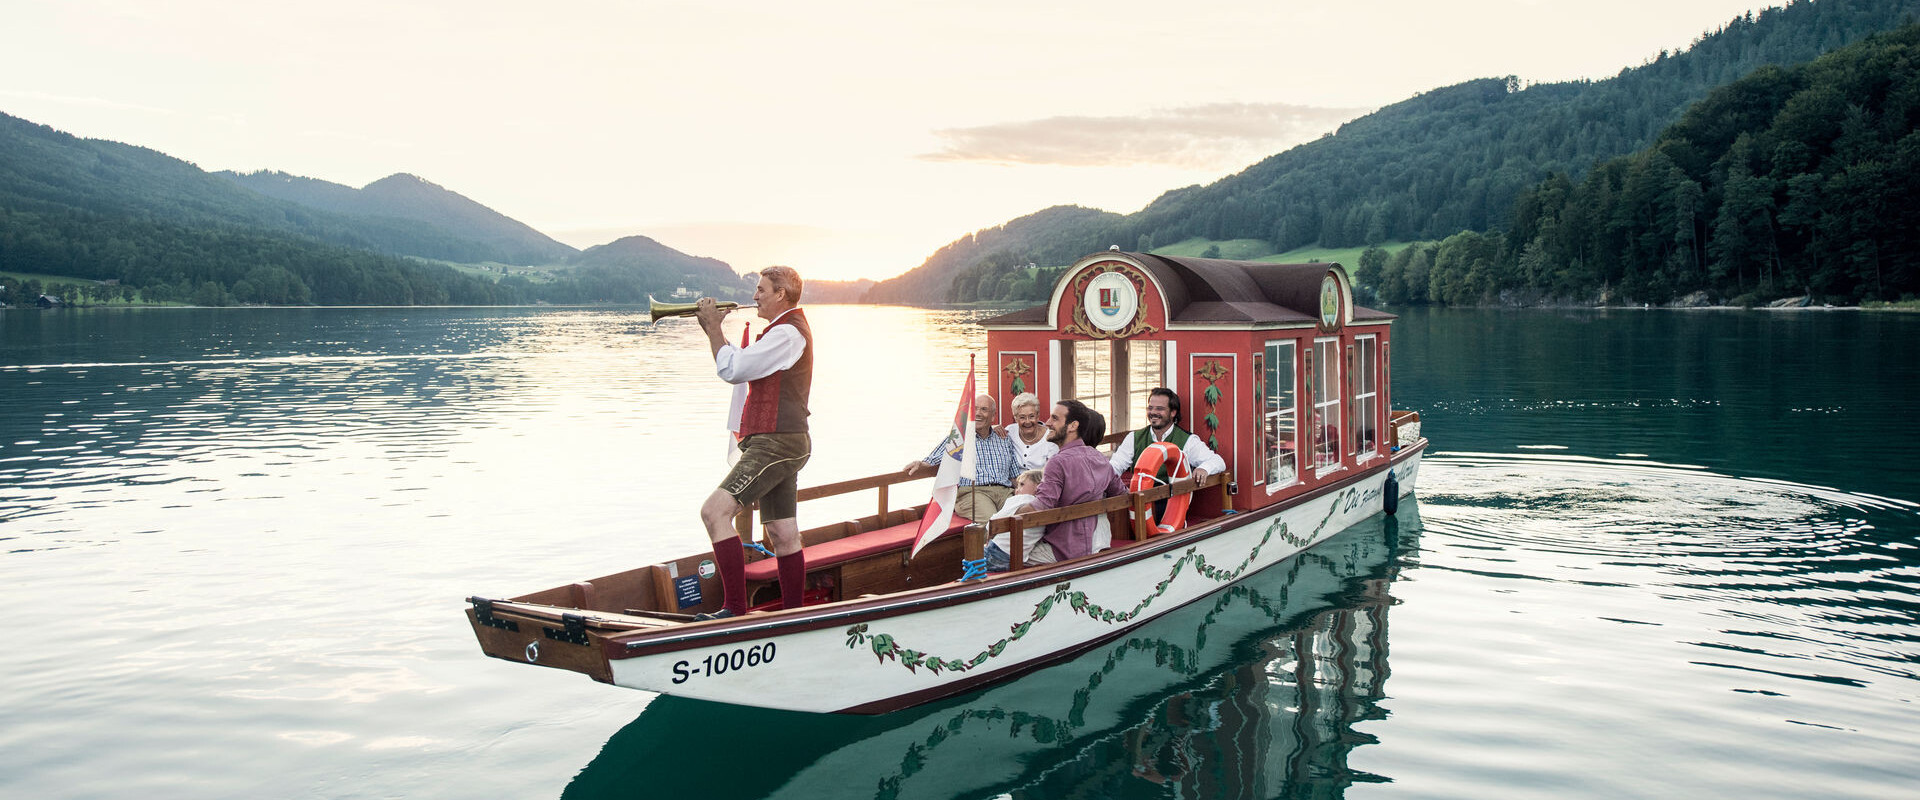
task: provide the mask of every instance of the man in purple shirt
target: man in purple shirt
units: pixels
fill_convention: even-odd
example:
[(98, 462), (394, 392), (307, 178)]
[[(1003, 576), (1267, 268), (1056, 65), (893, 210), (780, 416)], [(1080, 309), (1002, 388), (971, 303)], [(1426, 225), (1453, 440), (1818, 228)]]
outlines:
[[(1042, 482), (1029, 509), (1033, 511), (1057, 508), (1093, 501), (1126, 493), (1125, 487), (1104, 456), (1094, 447), (1105, 435), (1106, 424), (1103, 416), (1076, 400), (1065, 400), (1055, 405), (1048, 420), (1049, 440), (1060, 446), (1060, 451), (1047, 462)], [(1097, 516), (1059, 522), (1048, 525), (1040, 543), (1032, 548), (1026, 559), (1033, 563), (1045, 563), (1088, 555), (1093, 551), (1097, 520)]]

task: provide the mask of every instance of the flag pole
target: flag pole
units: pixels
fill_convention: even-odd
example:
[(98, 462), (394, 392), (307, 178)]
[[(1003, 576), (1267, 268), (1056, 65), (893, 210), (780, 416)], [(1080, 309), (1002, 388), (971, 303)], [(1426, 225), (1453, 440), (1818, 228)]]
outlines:
[(975, 457), (973, 413), (973, 401), (975, 393), (974, 373), (977, 356), (970, 353), (968, 370), (947, 442), (950, 448), (940, 459), (931, 495), (917, 533), (915, 544), (909, 556), (909, 560), (950, 527), (961, 477), (973, 475)]

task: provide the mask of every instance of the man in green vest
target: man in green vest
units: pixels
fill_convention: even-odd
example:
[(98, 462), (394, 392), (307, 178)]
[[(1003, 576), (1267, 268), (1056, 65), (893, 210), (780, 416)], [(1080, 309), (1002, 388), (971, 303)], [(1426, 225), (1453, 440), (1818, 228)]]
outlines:
[[(1225, 472), (1225, 461), (1201, 439), (1176, 424), (1181, 410), (1180, 397), (1170, 388), (1160, 387), (1151, 391), (1146, 408), (1149, 425), (1136, 431), (1119, 442), (1110, 460), (1113, 470), (1124, 479), (1133, 469), (1137, 456), (1155, 442), (1168, 442), (1181, 450), (1196, 481), (1203, 479), (1208, 475)], [(1155, 476), (1161, 481), (1166, 482), (1171, 463), (1162, 465)]]

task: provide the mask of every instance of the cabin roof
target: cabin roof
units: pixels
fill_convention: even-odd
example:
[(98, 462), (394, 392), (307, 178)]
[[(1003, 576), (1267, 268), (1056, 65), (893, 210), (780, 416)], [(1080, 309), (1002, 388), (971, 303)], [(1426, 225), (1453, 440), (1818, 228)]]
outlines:
[[(1170, 324), (1241, 325), (1314, 323), (1318, 317), (1320, 283), (1330, 263), (1287, 264), (1180, 257), (1128, 252), (1111, 252), (1097, 255), (1125, 256), (1144, 267), (1164, 291)], [(1048, 306), (1038, 306), (982, 320), (979, 324), (988, 327), (1045, 325), (1048, 321)], [(1394, 320), (1393, 314), (1354, 305), (1350, 322), (1358, 323)]]

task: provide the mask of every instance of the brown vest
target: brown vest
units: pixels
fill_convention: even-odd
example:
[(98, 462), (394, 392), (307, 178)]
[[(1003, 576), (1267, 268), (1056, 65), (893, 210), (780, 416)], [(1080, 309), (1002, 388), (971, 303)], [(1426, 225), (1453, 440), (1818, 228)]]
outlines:
[(761, 339), (778, 325), (791, 325), (799, 332), (805, 343), (801, 356), (791, 367), (749, 382), (747, 399), (742, 414), (740, 433), (742, 437), (760, 433), (803, 433), (808, 431), (809, 402), (812, 366), (812, 342), (810, 328), (801, 309), (795, 308), (784, 315), (760, 334)]

